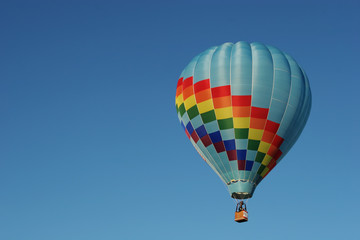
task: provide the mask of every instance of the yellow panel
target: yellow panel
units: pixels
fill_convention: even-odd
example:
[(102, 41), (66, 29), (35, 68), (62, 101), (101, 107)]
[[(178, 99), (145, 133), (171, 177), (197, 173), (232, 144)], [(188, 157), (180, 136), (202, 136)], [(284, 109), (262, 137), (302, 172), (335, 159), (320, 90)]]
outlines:
[(215, 109), (215, 114), (217, 119), (224, 119), (231, 118), (233, 115), (232, 111), (232, 107), (225, 107), (227, 108), (223, 108)]
[(261, 175), (261, 177), (264, 177), (267, 173), (269, 170), (270, 169), (266, 167), (262, 172)]
[(256, 129), (254, 129), (250, 128), (249, 131), (249, 137), (247, 138), (251, 139), (256, 140), (261, 140), (264, 130)]
[(259, 146), (258, 151), (265, 153), (267, 153), (269, 149), (271, 144), (269, 143), (267, 143), (263, 141), (261, 141)]
[(209, 100), (199, 103), (198, 103), (197, 107), (198, 105), (199, 113), (201, 114), (209, 111), (214, 109), (213, 106), (212, 99), (209, 99)]
[(176, 99), (176, 105), (177, 103), (179, 107), (183, 102), (183, 96), (181, 93)]
[(262, 163), (263, 165), (267, 166), (272, 159), (273, 158), (269, 155), (266, 155), (263, 160)]
[(234, 128), (249, 128), (250, 122), (250, 118), (248, 117), (242, 117), (238, 118), (233, 118), (234, 120)]
[(195, 96), (193, 95), (191, 96), (184, 101), (186, 102), (184, 102), (186, 110), (190, 109), (192, 107), (196, 104)]

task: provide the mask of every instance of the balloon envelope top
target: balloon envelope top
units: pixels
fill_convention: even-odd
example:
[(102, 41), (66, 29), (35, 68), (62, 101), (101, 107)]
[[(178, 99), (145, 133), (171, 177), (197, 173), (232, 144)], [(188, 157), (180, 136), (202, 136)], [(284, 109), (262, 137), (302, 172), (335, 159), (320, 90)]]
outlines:
[(238, 43), (225, 43), (219, 46), (210, 48), (193, 58), (183, 71), (178, 81), (176, 92), (176, 109), (180, 122), (192, 144), (201, 156), (227, 186), (230, 194), (233, 198), (242, 199), (251, 198), (257, 185), (262, 181), (283, 158), (297, 140), (305, 125), (311, 109), (311, 94), (308, 79), (305, 73), (292, 57), (274, 47), (258, 43), (236, 42)]

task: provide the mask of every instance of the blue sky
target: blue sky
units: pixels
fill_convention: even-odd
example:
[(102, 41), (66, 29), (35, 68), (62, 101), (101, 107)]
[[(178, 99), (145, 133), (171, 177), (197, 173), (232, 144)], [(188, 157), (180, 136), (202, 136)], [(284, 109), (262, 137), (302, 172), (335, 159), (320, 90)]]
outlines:
[[(228, 238), (255, 239), (358, 239), (359, 211), (358, 201), (360, 195), (359, 180), (358, 137), (360, 133), (359, 87), (360, 19), (358, 1), (236, 1), (184, 1), (171, 3), (167, 1), (3, 1), (0, 5), (0, 112), (0, 238), (5, 240), (158, 239), (224, 239)], [(244, 224), (233, 223), (234, 203), (220, 180), (204, 162), (190, 144), (177, 119), (174, 100), (177, 80), (182, 70), (194, 56), (212, 46), (239, 41), (256, 41), (275, 46), (294, 57), (305, 70), (309, 78), (313, 96), (312, 112), (302, 136), (284, 159), (258, 187), (248, 206), (250, 221)]]

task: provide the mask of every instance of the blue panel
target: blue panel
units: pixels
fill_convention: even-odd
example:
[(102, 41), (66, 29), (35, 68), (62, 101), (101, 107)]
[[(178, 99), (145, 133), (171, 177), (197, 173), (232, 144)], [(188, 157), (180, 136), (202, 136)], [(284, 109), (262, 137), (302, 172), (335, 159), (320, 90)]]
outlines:
[(224, 141), (225, 148), (227, 151), (234, 150), (236, 149), (235, 144), (235, 140), (226, 140), (228, 141)]
[(248, 150), (237, 150), (237, 156), (238, 160), (246, 160), (246, 151)]
[(205, 128), (203, 125), (201, 126), (200, 127), (196, 129), (196, 131), (199, 137), (201, 138), (206, 135), (207, 135), (207, 133)]
[(189, 134), (192, 134), (193, 130), (194, 132), (194, 127), (193, 129), (191, 122), (189, 122), (186, 127), (187, 131), (188, 129)]
[(216, 131), (218, 132), (210, 133), (209, 135), (211, 139), (212, 142), (215, 143), (222, 141), (222, 140), (221, 136), (220, 131)]
[(251, 171), (252, 167), (254, 163), (254, 161), (246, 161), (246, 166), (245, 170), (247, 171)]

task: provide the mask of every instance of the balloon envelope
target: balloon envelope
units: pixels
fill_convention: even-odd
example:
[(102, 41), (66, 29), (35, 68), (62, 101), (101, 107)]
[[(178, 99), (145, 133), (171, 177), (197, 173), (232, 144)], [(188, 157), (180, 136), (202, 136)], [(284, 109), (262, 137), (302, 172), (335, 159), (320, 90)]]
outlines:
[(198, 152), (227, 186), (232, 197), (242, 199), (251, 197), (256, 187), (279, 162), (285, 155), (296, 141), (303, 129), (310, 113), (311, 103), (311, 94), (307, 77), (304, 72), (294, 59), (276, 48), (259, 43), (236, 42), (238, 43), (226, 43), (219, 46), (210, 48), (192, 59), (183, 71), (178, 82), (176, 92), (176, 108), (180, 122), (191, 142)]

